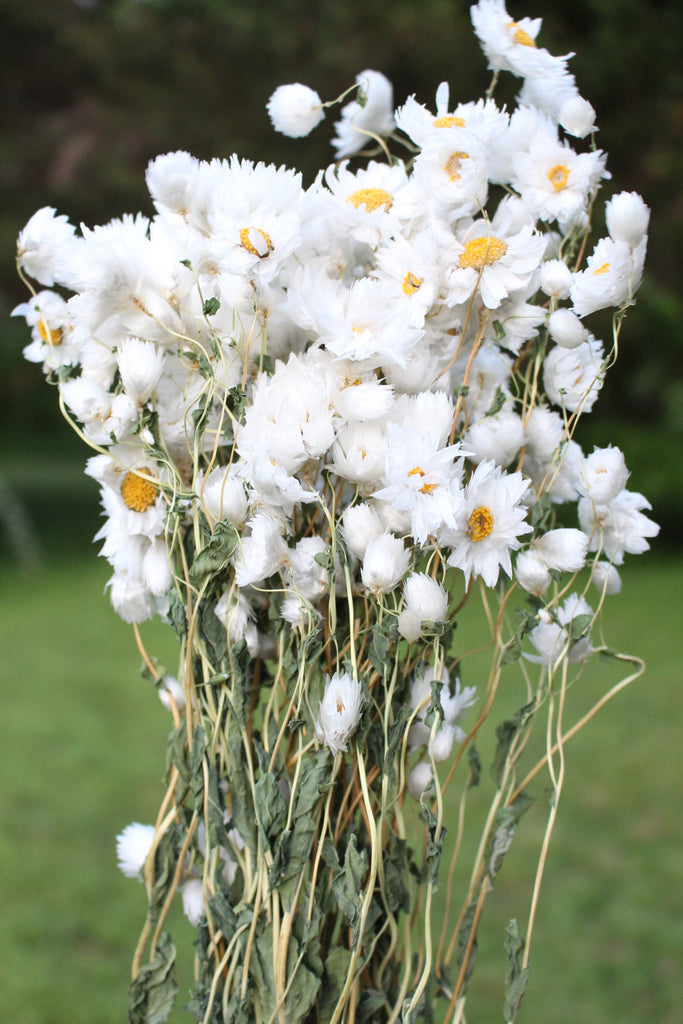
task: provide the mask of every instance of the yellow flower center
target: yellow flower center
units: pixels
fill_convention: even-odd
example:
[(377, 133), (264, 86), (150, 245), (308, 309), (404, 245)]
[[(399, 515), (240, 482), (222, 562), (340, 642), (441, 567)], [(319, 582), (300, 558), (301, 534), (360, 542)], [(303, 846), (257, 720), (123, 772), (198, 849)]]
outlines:
[(51, 330), (45, 320), (41, 319), (37, 324), (38, 333), (44, 342), (52, 346), (57, 346), (61, 344), (62, 338), (62, 332), (58, 329), (53, 329)]
[(553, 186), (556, 192), (560, 192), (566, 186), (569, 175), (569, 168), (563, 165), (556, 165), (548, 172), (547, 177)]
[(469, 154), (465, 152), (461, 152), (455, 151), (449, 158), (444, 168), (448, 176), (451, 181), (459, 180), (461, 176), (460, 172), (461, 168), (461, 162), (466, 159), (469, 159)]
[(385, 190), (378, 188), (363, 188), (355, 191), (348, 197), (347, 201), (356, 208), (363, 204), (368, 212), (373, 212), (383, 206), (387, 212), (391, 209), (393, 202), (393, 198), (391, 194)]
[(125, 506), (132, 511), (143, 513), (154, 505), (158, 492), (157, 486), (151, 481), (142, 477), (132, 469), (126, 473), (121, 484), (121, 493)]
[(486, 236), (473, 239), (466, 243), (464, 250), (459, 259), (459, 268), (473, 268), (478, 270), (487, 265), (491, 265), (503, 257), (507, 250), (507, 244), (502, 240), (492, 236)]
[(536, 47), (535, 40), (523, 29), (516, 22), (510, 22), (507, 26), (508, 30), (515, 29), (513, 37), (514, 41), (519, 44), (530, 47)]
[(489, 536), (493, 530), (494, 522), (491, 511), (486, 506), (479, 506), (471, 514), (468, 523), (467, 534), (471, 541), (478, 542)]
[(340, 714), (345, 710), (345, 706), (343, 701), (341, 697), (337, 697), (336, 702), (336, 709), (338, 714)]
[(436, 118), (433, 122), (433, 127), (439, 128), (448, 127), (465, 127), (465, 119), (452, 115), (445, 115)]
[(268, 234), (259, 228), (253, 227), (244, 227), (239, 230), (240, 243), (245, 250), (261, 259), (268, 256), (274, 247)]
[(595, 275), (600, 275), (609, 272), (610, 266), (610, 262), (606, 262), (598, 268), (592, 273)]
[[(420, 493), (430, 494), (437, 486), (437, 484), (424, 483), (420, 489)], [(418, 466), (409, 471), (408, 476), (418, 476), (423, 477), (427, 474)]]
[(424, 280), (417, 277), (412, 272), (408, 272), (405, 277), (402, 284), (403, 292), (407, 295), (411, 295), (418, 291)]

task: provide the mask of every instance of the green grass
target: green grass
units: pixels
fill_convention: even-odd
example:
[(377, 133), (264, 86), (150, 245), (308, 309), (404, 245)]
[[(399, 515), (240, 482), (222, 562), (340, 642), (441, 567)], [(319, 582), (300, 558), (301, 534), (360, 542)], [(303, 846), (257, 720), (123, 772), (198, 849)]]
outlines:
[[(153, 821), (161, 797), (165, 746), (170, 720), (149, 684), (139, 676), (140, 659), (130, 630), (115, 617), (103, 592), (108, 567), (92, 556), (78, 556), (27, 576), (6, 566), (0, 575), (0, 629), (2, 633), (2, 799), (0, 803), (0, 874), (2, 878), (0, 1018), (18, 1024), (114, 1024), (126, 1019), (129, 962), (146, 912), (143, 887), (119, 874), (115, 860), (114, 836), (130, 821)], [(681, 907), (683, 760), (680, 753), (683, 712), (680, 698), (682, 650), (678, 611), (683, 561), (647, 555), (625, 567), (623, 594), (609, 600), (606, 617), (610, 645), (645, 657), (648, 673), (616, 698), (566, 749), (567, 774), (533, 939), (531, 980), (520, 1020), (529, 1024), (677, 1023), (683, 998), (683, 917)], [(513, 916), (525, 932), (529, 885), (546, 816), (542, 782), (535, 784), (537, 802), (524, 819), (487, 904), (481, 929), (479, 957), (471, 984), (467, 1018), (470, 1024), (503, 1020), (504, 928)], [(595, 660), (571, 695), (571, 714), (589, 705), (616, 677), (612, 666)], [(171, 926), (178, 945), (186, 948), (180, 964), (181, 991), (173, 1022), (190, 1021), (181, 1008), (191, 982), (191, 933), (177, 908)], [(147, 624), (142, 631), (152, 650), (173, 667), (174, 642), (162, 626)], [(504, 702), (511, 711), (521, 702), (511, 675)], [(471, 803), (474, 814), (492, 789), (485, 779)], [(475, 683), (479, 663), (474, 659), (466, 683)]]

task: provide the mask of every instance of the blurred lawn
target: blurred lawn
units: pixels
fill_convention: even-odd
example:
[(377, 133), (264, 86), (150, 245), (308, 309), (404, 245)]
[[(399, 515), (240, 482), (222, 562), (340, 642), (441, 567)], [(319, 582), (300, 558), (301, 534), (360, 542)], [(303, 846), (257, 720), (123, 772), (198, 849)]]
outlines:
[[(3, 655), (2, 797), (0, 804), (0, 874), (2, 881), (0, 928), (0, 1019), (19, 1024), (114, 1024), (126, 1019), (129, 962), (146, 912), (142, 886), (121, 876), (115, 862), (115, 836), (129, 821), (153, 821), (159, 801), (169, 720), (151, 685), (139, 677), (139, 656), (130, 630), (113, 615), (102, 589), (109, 572), (101, 560), (79, 554), (30, 575), (6, 565), (0, 571), (0, 627)], [(531, 981), (520, 1019), (528, 1024), (678, 1023), (683, 1002), (683, 920), (680, 879), (683, 868), (681, 655), (679, 604), (683, 559), (651, 555), (631, 560), (624, 571), (624, 593), (610, 600), (606, 616), (611, 646), (644, 656), (648, 674), (619, 696), (567, 749), (567, 776), (534, 934)], [(545, 817), (542, 782), (535, 784), (538, 801), (525, 818), (487, 904), (480, 936), (480, 954), (471, 985), (467, 1019), (472, 1024), (502, 1020), (505, 925), (515, 915), (525, 932), (529, 887)], [(577, 713), (617, 678), (611, 666), (594, 660), (572, 697), (571, 710)], [(178, 946), (186, 948), (180, 963), (180, 994), (173, 1022), (192, 1019), (180, 1011), (191, 982), (191, 932), (176, 909), (172, 929)], [(161, 625), (147, 624), (142, 630), (151, 650), (174, 666), (174, 644)], [(513, 681), (506, 699), (512, 711), (521, 703)], [(477, 682), (474, 660), (465, 683)], [(482, 780), (481, 808), (491, 790)], [(461, 622), (463, 640), (470, 627)], [(471, 795), (476, 815), (478, 794)]]

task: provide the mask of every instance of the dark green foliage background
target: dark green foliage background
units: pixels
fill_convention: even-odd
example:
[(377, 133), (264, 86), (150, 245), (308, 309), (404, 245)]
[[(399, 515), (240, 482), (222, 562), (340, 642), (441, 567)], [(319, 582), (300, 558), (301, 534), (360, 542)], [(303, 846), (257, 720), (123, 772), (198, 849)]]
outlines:
[[(60, 423), (54, 395), (42, 385), (39, 369), (20, 358), (27, 336), (23, 321), (8, 318), (12, 308), (27, 297), (14, 269), (15, 235), (39, 206), (52, 205), (78, 223), (97, 224), (126, 212), (153, 212), (144, 182), (144, 168), (155, 154), (183, 147), (201, 158), (239, 156), (300, 167), (307, 181), (331, 159), (332, 115), (308, 140), (288, 140), (273, 133), (264, 106), (276, 85), (303, 80), (331, 100), (365, 67), (381, 69), (393, 82), (397, 104), (413, 93), (430, 104), (439, 81), (449, 80), (453, 98), (467, 100), (480, 96), (490, 79), (470, 26), (468, 4), (449, 0), (234, 0), (3, 0), (0, 10), (0, 419), (4, 439), (0, 470), (34, 518), (42, 515), (32, 482), (37, 474), (35, 456), (68, 466), (83, 461), (83, 452)], [(678, 510), (683, 500), (683, 477), (672, 465), (683, 438), (682, 309), (679, 281), (679, 242), (683, 229), (683, 200), (679, 184), (683, 171), (683, 7), (675, 0), (557, 0), (553, 3), (509, 1), (511, 17), (544, 16), (540, 42), (555, 54), (577, 51), (571, 63), (580, 89), (597, 110), (598, 144), (608, 152), (613, 179), (603, 192), (636, 188), (653, 209), (646, 281), (623, 329), (620, 359), (579, 437), (590, 452), (594, 443), (622, 445), (632, 474), (629, 486), (649, 496), (665, 542), (678, 543)], [(518, 82), (507, 75), (497, 99), (512, 101)], [(596, 334), (609, 343), (610, 319), (592, 318)], [(97, 497), (92, 487), (82, 492), (93, 509)]]

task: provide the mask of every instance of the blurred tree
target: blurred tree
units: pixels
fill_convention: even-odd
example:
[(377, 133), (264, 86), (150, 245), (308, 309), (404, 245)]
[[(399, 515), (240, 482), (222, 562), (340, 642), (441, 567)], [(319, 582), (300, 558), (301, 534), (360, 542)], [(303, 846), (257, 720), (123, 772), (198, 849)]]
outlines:
[[(14, 269), (15, 238), (25, 221), (39, 206), (52, 205), (76, 223), (100, 224), (125, 211), (153, 212), (144, 184), (144, 168), (156, 153), (185, 148), (200, 158), (241, 156), (300, 167), (307, 181), (331, 159), (332, 116), (307, 140), (296, 142), (273, 133), (264, 107), (276, 85), (297, 80), (311, 85), (326, 99), (339, 95), (365, 67), (380, 69), (393, 81), (397, 104), (412, 93), (429, 104), (440, 81), (449, 80), (453, 96), (467, 101), (481, 95), (490, 78), (470, 27), (468, 5), (449, 0), (393, 0), (250, 0), (4, 0), (0, 10), (0, 277), (2, 424), (8, 443), (29, 433), (41, 434), (41, 447), (57, 416), (56, 403), (46, 401), (37, 370), (20, 360), (26, 327), (8, 318), (12, 307), (26, 297)], [(620, 357), (588, 425), (591, 438), (625, 444), (634, 486), (652, 498), (656, 517), (674, 537), (681, 484), (660, 469), (662, 444), (683, 434), (681, 361), (683, 309), (678, 286), (678, 241), (682, 231), (683, 119), (683, 6), (676, 0), (559, 0), (551, 6), (541, 0), (508, 1), (513, 16), (544, 17), (541, 41), (552, 53), (577, 52), (571, 63), (581, 91), (597, 110), (600, 146), (607, 150), (616, 189), (638, 189), (653, 209), (647, 277), (625, 327)], [(515, 97), (516, 81), (503, 81), (499, 101)], [(603, 337), (609, 337), (610, 321), (605, 317)], [(54, 444), (64, 447), (61, 429)]]

